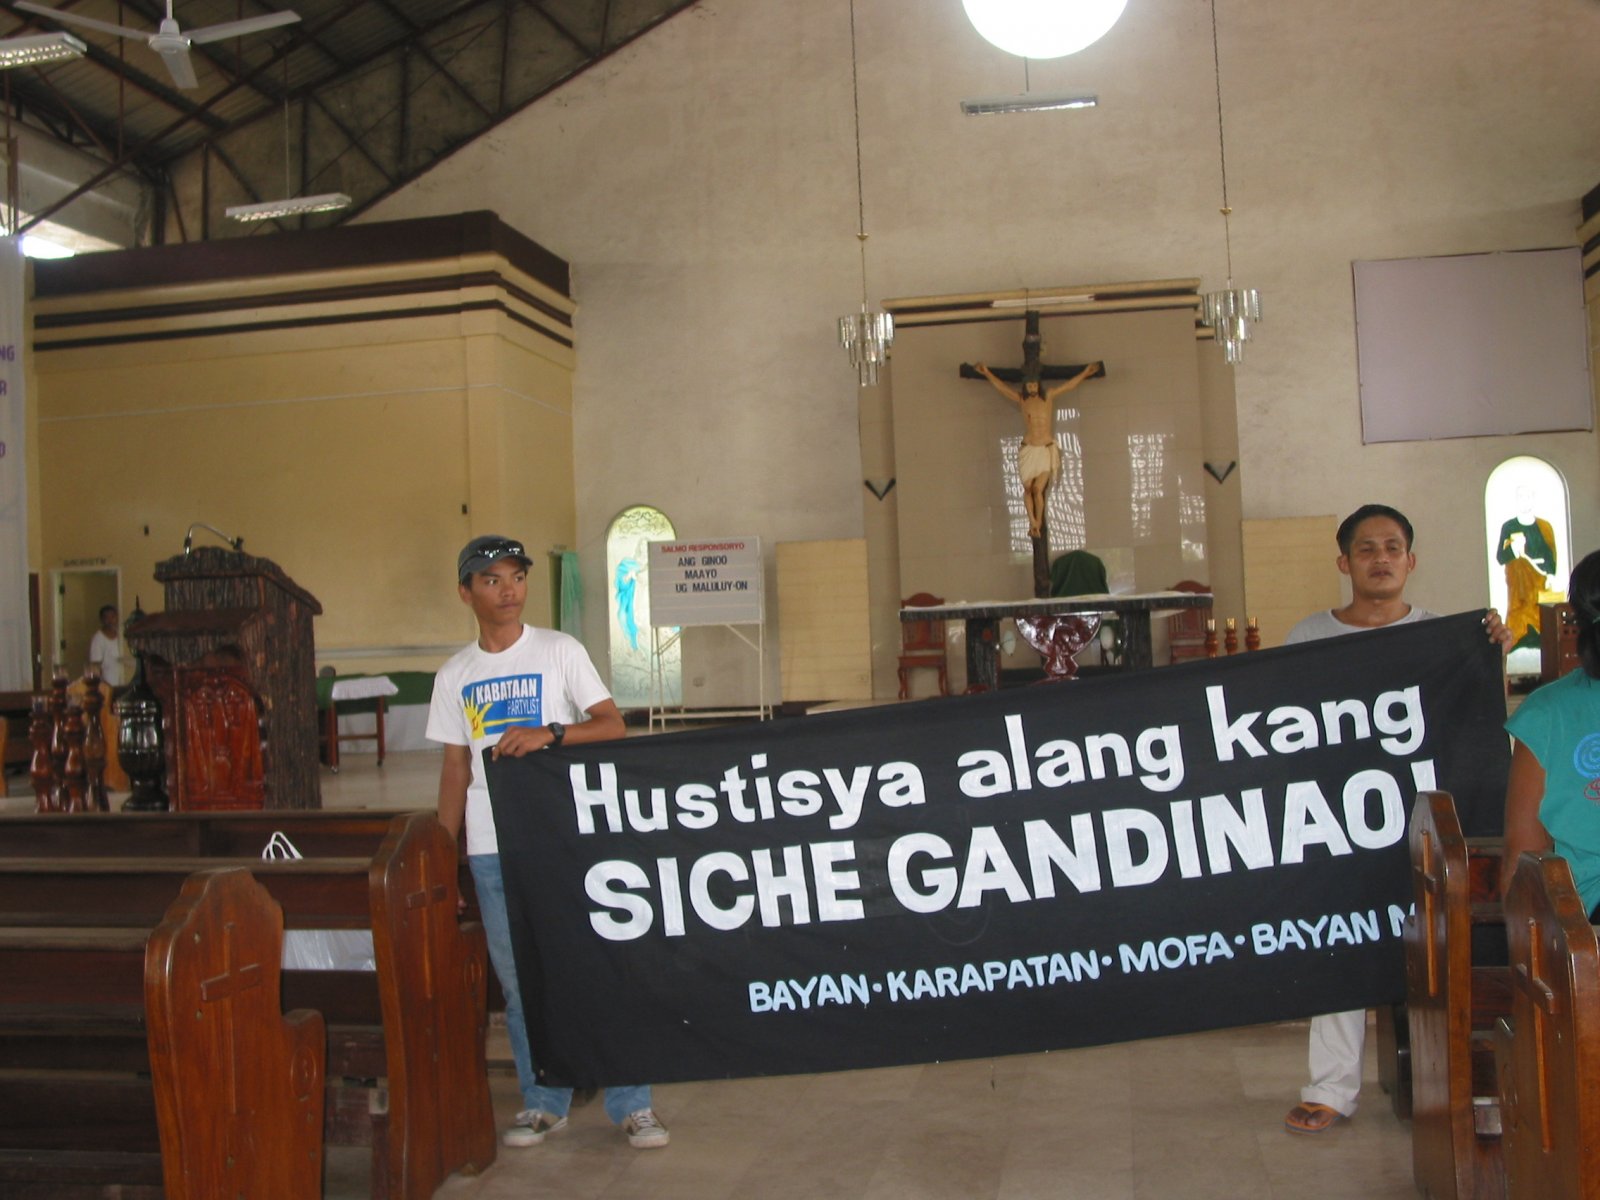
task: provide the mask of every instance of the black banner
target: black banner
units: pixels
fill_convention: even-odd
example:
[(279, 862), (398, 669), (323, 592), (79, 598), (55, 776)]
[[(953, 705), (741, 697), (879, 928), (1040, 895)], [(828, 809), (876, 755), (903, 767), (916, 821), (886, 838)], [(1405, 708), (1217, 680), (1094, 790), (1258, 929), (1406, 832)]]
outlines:
[(1117, 676), (552, 751), (488, 767), (515, 950), (535, 1057), (553, 1082), (594, 1085), (808, 1072), (1037, 1051), (1292, 1018), (1395, 1001), (1404, 995), (1400, 926), (1411, 902), (1405, 825), (1417, 790), (1452, 790), (1468, 834), (1499, 832), (1508, 759), (1500, 658), (1474, 613), (1279, 649)]

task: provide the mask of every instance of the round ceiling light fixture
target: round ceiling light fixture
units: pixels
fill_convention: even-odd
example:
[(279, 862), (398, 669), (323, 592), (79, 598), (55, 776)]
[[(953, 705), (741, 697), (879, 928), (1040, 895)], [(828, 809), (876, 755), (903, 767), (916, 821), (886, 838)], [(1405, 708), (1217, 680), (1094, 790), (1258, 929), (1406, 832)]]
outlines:
[(963, 5), (970, 21), (983, 38), (1006, 52), (1029, 59), (1057, 58), (1077, 52), (1094, 43), (1107, 33), (1121, 16), (1128, 0), (963, 0)]

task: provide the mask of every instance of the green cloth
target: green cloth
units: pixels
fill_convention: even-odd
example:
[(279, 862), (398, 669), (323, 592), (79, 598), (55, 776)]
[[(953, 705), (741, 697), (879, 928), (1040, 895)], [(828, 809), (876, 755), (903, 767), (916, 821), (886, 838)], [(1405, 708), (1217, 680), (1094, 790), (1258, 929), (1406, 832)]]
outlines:
[[(396, 694), (384, 698), (388, 707), (430, 703), (435, 672), (423, 671), (381, 672), (399, 688)], [(362, 678), (369, 676), (359, 674), (335, 676), (319, 676), (316, 681), (318, 709), (324, 709), (329, 706), (333, 684), (339, 679)], [(376, 697), (363, 700), (340, 700), (340, 713), (374, 712), (376, 708)]]
[(1101, 595), (1108, 592), (1107, 576), (1103, 562), (1095, 555), (1085, 550), (1074, 550), (1061, 555), (1050, 565), (1051, 597), (1067, 597), (1083, 595)]

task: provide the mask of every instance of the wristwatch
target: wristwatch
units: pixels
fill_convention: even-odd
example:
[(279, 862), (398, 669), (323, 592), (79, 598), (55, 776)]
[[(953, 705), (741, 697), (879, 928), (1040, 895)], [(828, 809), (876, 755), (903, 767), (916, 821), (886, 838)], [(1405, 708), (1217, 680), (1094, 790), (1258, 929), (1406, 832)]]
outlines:
[(546, 726), (552, 736), (551, 746), (555, 747), (559, 747), (563, 742), (566, 730), (564, 725), (556, 722), (550, 722)]

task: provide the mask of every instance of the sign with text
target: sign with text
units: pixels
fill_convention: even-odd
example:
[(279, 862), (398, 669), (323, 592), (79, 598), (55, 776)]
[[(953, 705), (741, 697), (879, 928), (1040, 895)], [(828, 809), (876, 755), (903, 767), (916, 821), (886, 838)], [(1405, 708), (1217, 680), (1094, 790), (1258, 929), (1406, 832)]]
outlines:
[(1485, 637), (1479, 612), (1273, 650), (1087, 680), (542, 752), (488, 764), (515, 953), (535, 1059), (554, 1082), (593, 1085), (835, 1070), (1047, 1050), (1293, 1018), (1396, 1001), (1405, 993), (1401, 929), (1411, 902), (1406, 823), (1416, 792), (1450, 789), (1469, 834), (1498, 832), (1508, 763), (1500, 653)]
[(651, 623), (657, 627), (760, 623), (762, 619), (763, 566), (759, 537), (731, 537), (696, 541), (653, 541), (648, 544)]

